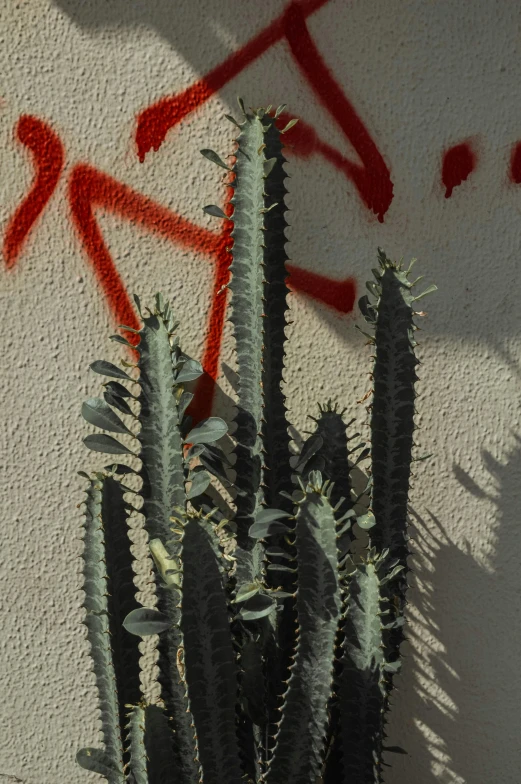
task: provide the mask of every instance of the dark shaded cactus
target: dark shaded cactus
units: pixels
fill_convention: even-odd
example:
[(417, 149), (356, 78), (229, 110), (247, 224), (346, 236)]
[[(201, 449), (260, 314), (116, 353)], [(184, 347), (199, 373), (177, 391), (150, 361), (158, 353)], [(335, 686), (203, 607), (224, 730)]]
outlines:
[[(80, 766), (103, 775), (111, 784), (240, 784), (376, 784), (382, 781), (383, 751), (404, 751), (383, 745), (393, 676), (399, 669), (407, 585), (407, 503), (413, 442), (415, 383), (414, 300), (409, 274), (379, 251), (380, 267), (368, 287), (376, 300), (360, 299), (361, 312), (375, 330), (369, 338), (375, 347), (369, 445), (361, 444), (332, 404), (321, 407), (315, 430), (292, 463), (282, 389), (286, 315), (285, 195), (282, 144), (276, 121), (284, 107), (243, 112), (233, 170), (209, 149), (202, 153), (234, 174), (231, 306), (239, 373), (233, 486), (236, 510), (231, 522), (212, 506), (208, 489), (213, 475), (229, 487), (228, 461), (216, 443), (228, 430), (223, 420), (213, 416), (193, 427), (185, 412), (193, 396), (183, 386), (203, 372), (201, 366), (181, 351), (170, 306), (160, 294), (145, 317), (139, 333), (137, 377), (107, 362), (94, 362), (91, 369), (115, 379), (105, 384), (104, 399), (92, 398), (81, 409), (88, 423), (133, 440), (134, 449), (106, 434), (86, 436), (85, 444), (96, 451), (135, 455), (141, 462), (137, 492), (124, 485), (122, 477), (134, 469), (117, 463), (88, 479), (83, 560), (86, 620), (100, 699), (104, 749), (83, 749), (76, 755)], [(152, 557), (157, 607), (143, 607), (136, 600), (127, 518), (134, 509), (142, 515)], [(138, 637), (158, 633), (158, 662), (162, 704), (148, 704), (141, 695)], [(352, 468), (370, 454), (372, 461), (368, 483), (369, 509), (357, 516), (351, 478)], [(361, 557), (353, 551), (353, 524), (368, 532), (369, 545)], [(140, 423), (136, 434), (113, 409)], [(218, 207), (208, 206), (206, 213), (225, 218)], [(127, 492), (136, 493), (133, 505), (124, 500)]]

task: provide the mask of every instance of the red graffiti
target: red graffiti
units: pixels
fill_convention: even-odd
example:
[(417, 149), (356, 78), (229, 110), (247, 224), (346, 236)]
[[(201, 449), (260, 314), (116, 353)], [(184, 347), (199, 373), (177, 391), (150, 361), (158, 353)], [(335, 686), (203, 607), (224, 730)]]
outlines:
[(514, 146), (512, 151), (510, 163), (510, 176), (512, 181), (517, 184), (521, 184), (521, 142), (517, 142)]
[(353, 310), (356, 297), (356, 284), (353, 278), (347, 278), (343, 280), (333, 280), (322, 275), (287, 264), (287, 268), (290, 273), (289, 282), (292, 289), (303, 291), (317, 300), (336, 310), (340, 313), (346, 314)]
[(465, 181), (476, 166), (476, 156), (470, 146), (466, 141), (450, 148), (444, 153), (442, 165), (442, 182), (446, 189), (445, 198), (450, 198), (452, 194), (453, 188)]
[(62, 143), (50, 126), (35, 117), (24, 115), (19, 118), (16, 128), (16, 135), (19, 142), (29, 149), (33, 157), (36, 175), (30, 190), (8, 222), (3, 245), (3, 255), (8, 268), (13, 267), (22, 251), (24, 244), (34, 225), (46, 206), (54, 191), (63, 168), (65, 155)]
[[(163, 99), (138, 116), (136, 140), (140, 160), (151, 149), (157, 150), (170, 130), (279, 40), (285, 40), (298, 67), (322, 106), (333, 118), (360, 158), (361, 164), (351, 161), (330, 145), (321, 140), (315, 130), (302, 121), (287, 134), (295, 154), (307, 159), (312, 154), (320, 155), (350, 180), (364, 203), (382, 222), (393, 198), (393, 188), (388, 168), (370, 135), (324, 61), (306, 26), (306, 18), (329, 0), (303, 0), (289, 3), (283, 14), (249, 42), (190, 88), (175, 96)], [(159, 234), (210, 259), (214, 266), (214, 280), (206, 343), (202, 362), (206, 372), (199, 382), (196, 393), (197, 406), (191, 410), (197, 420), (210, 414), (218, 369), (227, 297), (225, 288), (229, 275), (232, 221), (225, 221), (221, 233), (213, 232), (194, 225), (145, 196), (86, 163), (74, 165), (67, 185), (73, 223), (117, 322), (135, 328), (139, 325), (133, 306), (97, 223), (95, 211), (102, 208), (148, 231)], [(24, 241), (54, 190), (63, 167), (63, 147), (55, 135), (43, 122), (32, 120), (48, 134), (36, 145), (31, 136), (18, 130), (20, 140), (33, 151), (37, 165), (37, 179), (31, 192), (12, 216), (4, 242), (4, 254), (9, 266), (14, 265)], [(357, 286), (352, 278), (336, 281), (288, 264), (289, 285), (344, 314), (353, 310)], [(134, 346), (137, 340), (133, 333), (125, 333)], [(225, 211), (230, 216), (232, 207), (227, 203)], [(285, 124), (289, 115), (279, 118)]]
[(201, 105), (246, 67), (282, 38), (286, 39), (295, 62), (324, 109), (331, 115), (359, 156), (362, 164), (354, 163), (320, 140), (315, 131), (303, 123), (300, 130), (290, 138), (298, 155), (301, 142), (304, 148), (303, 155), (308, 156), (313, 152), (320, 153), (351, 180), (367, 207), (375, 213), (381, 223), (393, 197), (393, 187), (388, 167), (367, 130), (326, 64), (307, 28), (306, 18), (328, 0), (313, 0), (306, 2), (290, 2), (284, 13), (241, 49), (228, 58), (194, 85), (175, 96), (163, 99), (138, 115), (136, 138), (138, 154), (142, 161), (150, 149), (158, 150), (168, 131)]
[[(175, 96), (162, 99), (139, 114), (136, 137), (139, 159), (143, 161), (146, 153), (152, 149), (157, 151), (164, 140), (168, 131), (176, 125), (185, 117), (199, 107), (281, 39), (285, 36), (284, 22), (286, 17), (284, 12), (239, 50), (231, 55), (222, 63), (208, 73), (192, 86)], [(304, 0), (300, 4), (301, 13), (306, 17), (326, 4), (330, 0)]]
[[(227, 299), (225, 286), (228, 282), (231, 257), (228, 249), (232, 243), (230, 235), (233, 224), (229, 220), (220, 234), (197, 226), (109, 176), (86, 164), (78, 164), (73, 168), (69, 181), (69, 199), (74, 224), (117, 323), (137, 329), (139, 325), (133, 306), (101, 233), (95, 215), (96, 206), (117, 215), (137, 226), (162, 236), (212, 260), (214, 264), (214, 284), (205, 347), (202, 362), (205, 372), (198, 384), (195, 404), (190, 413), (198, 420), (210, 415), (214, 389), (214, 384), (217, 377)], [(305, 271), (288, 264), (290, 286), (344, 313), (353, 310), (355, 295), (355, 282), (350, 278), (336, 282), (315, 273)], [(124, 336), (135, 345), (136, 335), (127, 331)], [(226, 211), (230, 215), (233, 207), (227, 202)], [(232, 196), (230, 187), (228, 197)]]
[[(73, 168), (69, 181), (69, 199), (74, 224), (118, 324), (124, 324), (136, 329), (139, 324), (125, 287), (103, 238), (95, 217), (94, 211), (96, 207), (101, 207), (106, 211), (116, 214), (137, 226), (161, 235), (199, 254), (214, 255), (220, 248), (220, 236), (195, 226), (179, 216), (107, 175), (86, 164), (78, 164)], [(132, 333), (126, 333), (126, 338), (130, 340)]]

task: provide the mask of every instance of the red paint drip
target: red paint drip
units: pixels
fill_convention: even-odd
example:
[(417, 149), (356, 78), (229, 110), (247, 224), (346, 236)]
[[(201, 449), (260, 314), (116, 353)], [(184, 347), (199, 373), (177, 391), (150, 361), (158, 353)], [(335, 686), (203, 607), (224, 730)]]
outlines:
[(510, 176), (512, 181), (517, 184), (521, 184), (521, 142), (517, 142), (513, 149), (511, 157), (510, 166)]
[(442, 165), (442, 182), (446, 189), (445, 198), (450, 198), (454, 188), (458, 186), (467, 179), (471, 172), (475, 169), (476, 163), (476, 156), (467, 141), (449, 148), (444, 154)]
[(11, 268), (16, 264), (29, 234), (48, 203), (55, 189), (64, 165), (65, 155), (62, 142), (49, 125), (37, 118), (27, 115), (21, 115), (16, 127), (16, 136), (19, 142), (29, 149), (32, 155), (36, 174), (30, 190), (9, 220), (3, 242), (3, 255), (7, 268)]
[[(146, 153), (153, 149), (157, 151), (171, 128), (175, 127), (184, 117), (202, 105), (213, 95), (281, 39), (285, 34), (285, 14), (283, 13), (240, 49), (232, 54), (200, 80), (176, 96), (164, 98), (139, 114), (136, 133), (136, 141), (139, 158), (143, 162)], [(330, 0), (303, 0), (299, 5), (304, 18), (313, 13)]]

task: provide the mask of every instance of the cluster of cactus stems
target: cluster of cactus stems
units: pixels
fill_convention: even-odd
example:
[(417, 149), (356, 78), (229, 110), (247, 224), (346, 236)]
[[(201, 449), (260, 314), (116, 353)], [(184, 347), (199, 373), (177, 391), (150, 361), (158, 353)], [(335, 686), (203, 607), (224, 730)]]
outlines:
[[(380, 249), (378, 268), (358, 306), (374, 333), (366, 335), (374, 346), (370, 411), (370, 444), (360, 442), (334, 405), (320, 406), (315, 428), (297, 456), (292, 455), (282, 383), (287, 309), (284, 156), (277, 120), (284, 107), (246, 111), (243, 101), (233, 168), (208, 149), (203, 155), (233, 173), (233, 238), (230, 291), (239, 380), (231, 456), (217, 444), (229, 430), (224, 420), (213, 416), (194, 425), (186, 412), (193, 395), (184, 387), (203, 373), (201, 365), (181, 350), (171, 306), (159, 293), (145, 315), (136, 296), (142, 326), (137, 335), (137, 372), (98, 360), (90, 368), (108, 378), (102, 398), (91, 398), (82, 405), (83, 418), (101, 430), (123, 435), (128, 446), (105, 432), (84, 437), (85, 445), (98, 452), (139, 457), (140, 470), (116, 462), (87, 478), (83, 563), (85, 620), (99, 695), (104, 749), (84, 748), (77, 753), (78, 764), (105, 777), (110, 784), (372, 784), (381, 781), (384, 752), (406, 753), (399, 747), (385, 747), (385, 726), (394, 675), (400, 670), (408, 570), (407, 503), (412, 459), (413, 442), (416, 365), (414, 332), (415, 300), (409, 269), (388, 260)], [(128, 522), (136, 510), (142, 516), (152, 558), (156, 607), (143, 607), (137, 599)], [(139, 638), (157, 633), (160, 700), (152, 705), (141, 692)], [(353, 466), (371, 456), (368, 486), (356, 497), (350, 477)], [(354, 555), (354, 525), (368, 532), (365, 552)], [(233, 515), (214, 500), (220, 484), (233, 498)], [(363, 496), (370, 498), (366, 511), (357, 515), (354, 508)], [(129, 473), (138, 473), (137, 492), (125, 484)], [(219, 207), (209, 205), (205, 212), (225, 219)]]

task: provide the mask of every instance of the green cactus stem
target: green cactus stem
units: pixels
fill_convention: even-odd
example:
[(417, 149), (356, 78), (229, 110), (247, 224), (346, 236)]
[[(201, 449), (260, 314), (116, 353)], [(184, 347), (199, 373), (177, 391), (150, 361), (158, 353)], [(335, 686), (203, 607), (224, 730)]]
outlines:
[(160, 706), (142, 700), (137, 704), (129, 706), (127, 729), (127, 747), (130, 751), (130, 763), (129, 767), (128, 784), (176, 784), (178, 779), (173, 764), (172, 747), (174, 738), (166, 715)]
[(230, 289), (232, 294), (231, 305), (231, 319), (235, 336), (239, 381), (235, 437), (237, 505), (235, 520), (237, 527), (237, 585), (262, 577), (263, 544), (248, 537), (248, 531), (263, 506), (281, 506), (280, 491), (291, 491), (290, 479), (284, 467), (290, 455), (284, 394), (282, 390), (286, 315), (286, 295), (285, 212), (284, 159), (279, 133), (274, 120), (262, 108), (251, 114), (245, 113), (237, 140), (238, 146), (233, 172), (233, 240)]
[(77, 760), (83, 768), (107, 775), (110, 784), (125, 784), (124, 770), (129, 761), (129, 753), (124, 748), (121, 733), (126, 714), (125, 705), (139, 701), (141, 697), (138, 641), (123, 626), (123, 620), (129, 612), (140, 607), (136, 597), (137, 589), (133, 581), (131, 543), (128, 536), (127, 509), (121, 485), (111, 475), (97, 474), (89, 482), (86, 495), (84, 550), (82, 554), (85, 598), (83, 604), (86, 611), (85, 625), (93, 659), (101, 713), (103, 739), (105, 750), (83, 749), (78, 752)]
[(302, 496), (297, 505), (294, 532), (297, 555), (297, 586), (296, 603), (298, 628), (293, 660), (281, 710), (273, 751), (261, 781), (270, 784), (307, 784), (320, 780), (328, 721), (328, 703), (332, 693), (335, 640), (341, 609), (340, 576), (336, 543), (336, 522), (330, 500), (329, 482), (322, 482), (321, 472), (311, 472), (307, 485), (302, 484)]
[[(190, 471), (184, 456), (185, 445), (183, 436), (192, 444), (212, 444), (227, 432), (227, 427), (221, 418), (211, 417), (190, 430), (190, 420), (184, 413), (193, 395), (184, 391), (183, 384), (202, 373), (200, 365), (182, 352), (174, 332), (177, 326), (170, 308), (161, 294), (156, 294), (155, 309), (143, 318), (139, 299), (135, 298), (143, 321), (143, 328), (138, 332), (140, 339), (137, 347), (140, 391), (138, 397), (140, 430), (135, 438), (140, 448), (136, 454), (110, 436), (94, 435), (83, 439), (87, 446), (98, 451), (130, 452), (140, 458), (142, 465), (138, 473), (142, 480), (141, 495), (143, 503), (139, 511), (144, 517), (144, 527), (150, 541), (158, 539), (169, 547), (169, 557), (176, 559), (180, 554), (180, 546), (171, 536), (171, 518), (176, 509), (184, 509), (201, 472), (198, 468)], [(185, 687), (178, 677), (178, 652), (182, 645), (182, 635), (178, 624), (180, 617), (177, 586), (161, 582), (156, 569), (155, 576), (158, 613), (169, 621), (169, 626), (160, 636), (158, 644), (158, 663), (161, 694), (176, 737), (176, 767), (180, 784), (190, 784), (199, 774), (193, 718), (189, 712)], [(89, 401), (82, 411), (87, 421), (96, 426), (122, 433), (131, 432), (105, 403)], [(94, 363), (93, 370), (123, 379), (132, 380), (127, 374), (109, 363)]]
[(189, 511), (176, 519), (181, 544), (180, 563), (182, 583), (179, 624), (183, 639), (183, 665), (188, 697), (197, 735), (202, 778), (205, 784), (220, 784), (224, 781), (234, 784), (241, 784), (242, 772), (240, 765), (235, 724), (235, 707), (238, 696), (237, 673), (226, 594), (224, 588), (227, 566), (211, 516)]
[[(379, 248), (379, 269), (372, 270), (376, 280), (367, 284), (367, 288), (377, 301), (372, 304), (366, 295), (359, 304), (366, 321), (374, 327), (374, 336), (369, 336), (375, 347), (374, 363), (372, 372), (373, 386), (370, 421), (371, 439), (371, 490), (369, 511), (364, 520), (365, 525), (370, 531), (370, 541), (379, 553), (388, 548), (391, 559), (398, 559), (403, 568), (392, 595), (392, 620), (403, 617), (406, 600), (409, 546), (407, 512), (414, 429), (416, 367), (420, 363), (415, 354), (416, 341), (413, 334), (417, 328), (413, 322), (415, 301), (437, 288), (433, 285), (418, 296), (414, 296), (412, 289), (421, 278), (411, 283), (409, 277), (415, 258), (405, 271), (402, 264), (391, 262)], [(404, 638), (402, 625), (393, 626), (385, 636), (393, 660), (398, 658), (400, 645)]]
[(339, 709), (338, 745), (335, 750), (340, 756), (342, 771), (340, 776), (337, 769), (334, 779), (329, 774), (328, 779), (348, 784), (354, 781), (380, 783), (384, 733), (384, 716), (388, 709), (389, 687), (389, 676), (399, 671), (401, 664), (400, 660), (390, 661), (386, 656), (387, 652), (383, 632), (387, 627), (382, 624), (381, 617), (389, 612), (385, 586), (404, 568), (395, 560), (390, 562), (388, 549), (378, 556), (374, 546), (356, 567), (349, 555), (342, 563), (343, 572), (342, 577), (344, 590), (342, 654), (340, 660), (340, 674), (335, 677), (336, 702)]

